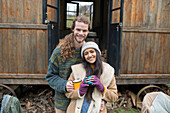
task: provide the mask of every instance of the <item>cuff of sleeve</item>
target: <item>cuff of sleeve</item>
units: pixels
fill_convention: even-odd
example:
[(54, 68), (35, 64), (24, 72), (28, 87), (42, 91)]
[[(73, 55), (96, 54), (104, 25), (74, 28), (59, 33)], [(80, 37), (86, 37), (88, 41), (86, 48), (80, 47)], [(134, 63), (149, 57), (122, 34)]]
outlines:
[(107, 89), (104, 85), (104, 90), (102, 94), (102, 100), (105, 96), (105, 94)]
[(78, 89), (78, 97), (80, 98), (84, 98), (84, 97), (86, 93), (82, 96), (80, 94)]
[(65, 80), (64, 83), (66, 85), (62, 85), (66, 88), (63, 88), (65, 94), (66, 92), (67, 94), (66, 83), (67, 85), (67, 80)]

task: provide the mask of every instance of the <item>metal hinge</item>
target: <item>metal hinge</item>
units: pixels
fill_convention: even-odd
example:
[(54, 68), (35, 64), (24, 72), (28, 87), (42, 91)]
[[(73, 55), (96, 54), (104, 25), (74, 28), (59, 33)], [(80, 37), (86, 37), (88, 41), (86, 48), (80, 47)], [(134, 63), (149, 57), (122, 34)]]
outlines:
[(47, 24), (51, 21), (48, 20), (48, 13), (46, 11), (46, 15), (47, 17), (45, 21), (45, 24)]
[(49, 20), (45, 20), (45, 24), (47, 24), (51, 22)]
[(119, 23), (119, 26), (122, 27), (123, 26), (122, 23)]

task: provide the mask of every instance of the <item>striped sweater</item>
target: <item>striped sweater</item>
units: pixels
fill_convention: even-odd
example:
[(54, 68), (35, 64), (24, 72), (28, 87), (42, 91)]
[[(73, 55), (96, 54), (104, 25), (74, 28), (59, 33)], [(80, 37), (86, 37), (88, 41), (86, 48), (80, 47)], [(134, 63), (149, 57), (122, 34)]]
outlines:
[(77, 64), (82, 62), (82, 59), (80, 55), (80, 49), (75, 49), (75, 56), (71, 58), (66, 58), (68, 59), (64, 62), (62, 62), (61, 49), (62, 48), (55, 48), (52, 54), (50, 60), (49, 58), (48, 71), (46, 76), (46, 80), (48, 81), (49, 86), (55, 90), (55, 95), (54, 100), (55, 106), (57, 109), (66, 110), (68, 105), (70, 101), (71, 100), (67, 98), (64, 93), (66, 93), (66, 86), (67, 80), (69, 77), (71, 73), (71, 65)]

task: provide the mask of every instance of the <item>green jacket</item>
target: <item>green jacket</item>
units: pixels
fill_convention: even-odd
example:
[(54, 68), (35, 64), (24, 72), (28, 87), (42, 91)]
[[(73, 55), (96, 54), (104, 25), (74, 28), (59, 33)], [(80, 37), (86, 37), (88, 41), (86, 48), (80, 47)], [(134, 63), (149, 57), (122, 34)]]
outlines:
[(18, 99), (19, 98), (13, 97), (15, 96), (5, 95), (3, 98), (1, 108), (1, 113), (23, 113), (20, 103)]

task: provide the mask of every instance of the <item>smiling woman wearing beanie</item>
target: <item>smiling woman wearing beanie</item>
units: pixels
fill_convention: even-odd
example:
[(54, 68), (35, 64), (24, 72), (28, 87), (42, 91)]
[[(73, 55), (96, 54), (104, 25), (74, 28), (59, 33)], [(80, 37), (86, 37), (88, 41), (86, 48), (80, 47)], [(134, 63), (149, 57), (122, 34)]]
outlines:
[(107, 110), (105, 106), (105, 102), (114, 102), (118, 99), (117, 88), (115, 79), (114, 74), (114, 68), (109, 65), (109, 64), (102, 61), (101, 58), (101, 52), (98, 46), (95, 42), (86, 42), (82, 47), (81, 52), (81, 56), (83, 60), (83, 63), (74, 65), (70, 68), (72, 68), (72, 72), (68, 80), (69, 81), (80, 80), (82, 81), (79, 87), (71, 92), (64, 94), (69, 98), (71, 98), (71, 101), (68, 107), (67, 112), (68, 113), (107, 113)]

